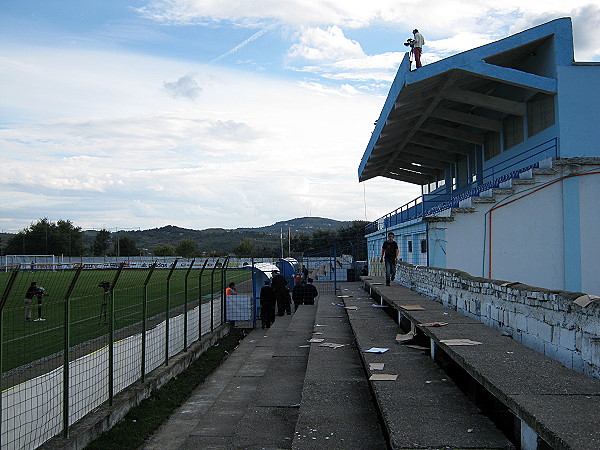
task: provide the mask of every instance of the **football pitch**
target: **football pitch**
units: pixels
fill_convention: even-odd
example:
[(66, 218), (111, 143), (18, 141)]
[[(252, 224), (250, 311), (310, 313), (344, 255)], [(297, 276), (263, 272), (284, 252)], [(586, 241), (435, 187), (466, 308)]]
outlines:
[[(251, 279), (251, 271), (240, 269), (217, 270), (181, 269), (171, 271), (167, 269), (123, 269), (116, 280), (117, 269), (82, 270), (77, 278), (77, 270), (19, 271), (11, 288), (7, 293), (11, 272), (0, 272), (0, 294), (6, 299), (1, 314), (1, 368), (3, 374), (20, 369), (25, 370), (34, 363), (64, 355), (65, 347), (71, 352), (75, 349), (85, 347), (87, 343), (101, 340), (105, 342), (112, 328), (110, 310), (114, 310), (114, 327), (116, 338), (127, 334), (124, 330), (139, 329), (144, 317), (150, 328), (154, 318), (172, 317), (183, 312), (186, 301), (189, 310), (201, 300), (219, 295), (223, 287), (232, 281), (238, 284)], [(46, 295), (40, 297), (34, 296), (31, 305), (31, 320), (25, 321), (27, 308), (24, 300), (26, 292), (34, 281), (45, 289)], [(101, 285), (102, 281), (114, 284), (112, 291), (105, 291)]]

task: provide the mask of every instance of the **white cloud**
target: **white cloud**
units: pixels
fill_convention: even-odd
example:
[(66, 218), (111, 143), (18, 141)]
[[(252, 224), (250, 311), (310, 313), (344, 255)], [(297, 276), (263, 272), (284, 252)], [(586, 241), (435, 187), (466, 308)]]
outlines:
[(168, 94), (175, 98), (185, 98), (193, 101), (198, 98), (202, 90), (198, 83), (195, 79), (193, 74), (188, 74), (173, 82), (165, 82), (163, 85)]
[[(37, 77), (36, 81), (46, 103), (65, 100), (61, 109), (48, 109), (43, 120), (6, 124), (0, 131), (0, 145), (3, 152), (14, 155), (0, 166), (0, 190), (14, 200), (0, 205), (0, 216), (10, 220), (4, 224), (8, 229), (24, 226), (40, 217), (76, 219), (76, 225), (97, 228), (109, 223), (113, 227), (153, 227), (170, 223), (191, 228), (256, 226), (307, 214), (350, 219), (361, 216), (362, 191), (357, 181), (356, 168), (370, 135), (373, 120), (379, 113), (381, 99), (362, 95), (351, 85), (343, 84), (336, 90), (283, 82), (270, 78), (224, 69), (129, 55), (125, 58), (107, 53), (95, 53), (94, 77), (101, 81), (93, 90), (55, 83), (57, 79), (67, 79), (83, 56), (75, 53), (68, 55), (61, 51), (63, 62), (58, 68), (52, 64), (60, 56), (45, 48), (46, 59), (39, 60), (36, 67), (43, 73), (46, 66), (53, 72), (50, 78)], [(202, 93), (195, 102), (179, 102), (162, 93), (164, 80), (179, 80), (177, 74), (194, 74)], [(28, 77), (21, 83), (13, 76), (9, 90), (22, 91), (27, 89)], [(152, 73), (149, 77), (123, 78), (122, 73)], [(80, 103), (96, 101), (113, 108), (87, 107)], [(29, 214), (24, 223), (19, 210)], [(79, 100), (71, 97), (74, 91), (82, 96)]]
[(345, 37), (342, 29), (337, 26), (331, 26), (325, 30), (313, 27), (303, 30), (300, 37), (299, 43), (292, 46), (289, 52), (289, 56), (293, 58), (300, 58), (312, 61), (337, 61), (350, 58), (364, 57), (365, 55), (359, 43)]

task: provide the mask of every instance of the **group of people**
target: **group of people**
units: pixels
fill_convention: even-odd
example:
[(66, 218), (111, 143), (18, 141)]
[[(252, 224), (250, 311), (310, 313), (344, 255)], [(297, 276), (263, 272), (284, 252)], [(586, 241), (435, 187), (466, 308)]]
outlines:
[(271, 280), (266, 280), (264, 286), (261, 288), (260, 297), (262, 328), (269, 328), (274, 323), (276, 315), (281, 316), (292, 313), (291, 303), (294, 302), (294, 312), (302, 304), (310, 305), (315, 303), (315, 299), (318, 295), (318, 291), (312, 283), (313, 280), (306, 277), (304, 271), (299, 278), (299, 282), (295, 280), (295, 285), (290, 293), (288, 286), (288, 282), (284, 276), (277, 271), (273, 270)]

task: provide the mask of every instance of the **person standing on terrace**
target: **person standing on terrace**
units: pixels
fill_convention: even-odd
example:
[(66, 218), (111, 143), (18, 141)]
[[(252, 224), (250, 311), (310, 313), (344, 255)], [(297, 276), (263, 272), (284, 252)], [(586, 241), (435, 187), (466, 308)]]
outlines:
[(386, 286), (389, 286), (391, 281), (395, 280), (396, 264), (398, 260), (399, 252), (399, 248), (397, 244), (394, 240), (394, 233), (389, 231), (388, 235), (388, 239), (383, 243), (382, 247), (382, 251), (381, 255), (380, 262), (385, 262), (386, 276)]

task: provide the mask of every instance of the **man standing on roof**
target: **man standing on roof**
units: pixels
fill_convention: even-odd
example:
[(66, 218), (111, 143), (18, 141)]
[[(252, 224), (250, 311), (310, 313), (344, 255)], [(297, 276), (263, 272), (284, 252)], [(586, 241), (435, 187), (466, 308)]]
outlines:
[(382, 247), (382, 251), (381, 255), (380, 262), (385, 262), (386, 276), (386, 286), (389, 286), (391, 281), (395, 280), (396, 264), (398, 260), (399, 252), (399, 248), (397, 244), (394, 240), (394, 233), (389, 231), (388, 235), (388, 239), (383, 243)]
[(423, 35), (419, 33), (418, 29), (414, 29), (413, 32), (414, 37), (414, 41), (412, 45), (412, 50), (415, 57), (415, 61), (417, 69), (422, 67), (421, 60), (422, 48), (425, 43)]

